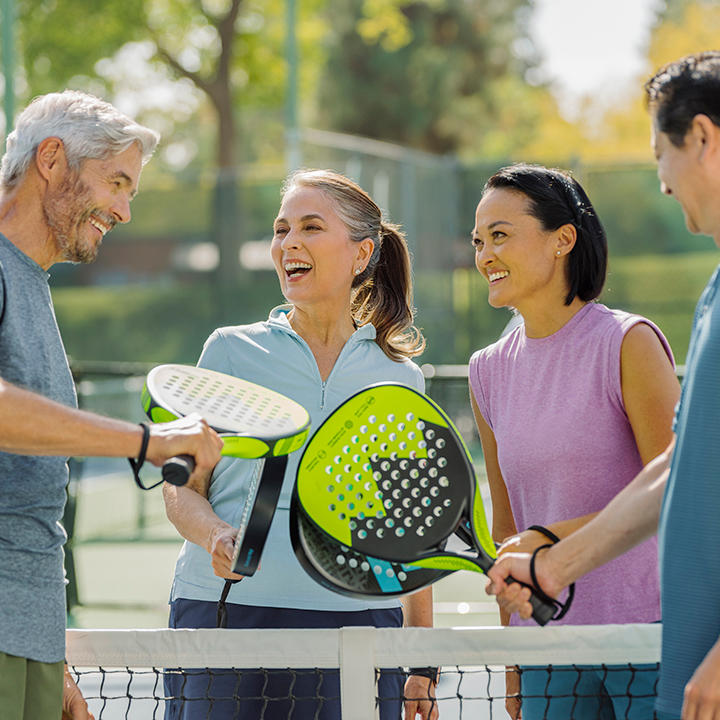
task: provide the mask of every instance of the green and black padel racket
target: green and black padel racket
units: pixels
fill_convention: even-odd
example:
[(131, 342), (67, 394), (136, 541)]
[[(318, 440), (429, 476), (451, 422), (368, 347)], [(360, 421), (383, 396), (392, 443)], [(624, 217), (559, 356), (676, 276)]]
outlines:
[[(244, 458), (261, 458), (287, 455), (303, 446), (309, 432), (310, 418), (305, 408), (286, 396), (257, 384), (226, 374), (198, 367), (174, 364), (156, 366), (149, 372), (142, 393), (143, 408), (152, 422), (167, 422), (192, 413), (199, 413), (213, 429), (223, 436), (223, 455)], [(194, 459), (188, 455), (169, 459), (162, 467), (163, 480), (178, 485), (185, 485), (194, 467)]]
[(290, 537), (294, 552), (300, 564), (309, 576), (324, 587), (344, 595), (361, 598), (401, 596), (423, 588), (450, 574), (451, 570), (431, 569), (412, 564), (395, 563), (365, 555), (335, 540), (309, 520), (297, 502), (297, 497), (293, 497), (290, 510)]
[[(379, 384), (361, 390), (338, 407), (315, 432), (305, 448), (298, 467), (295, 490), (299, 505), (310, 520), (339, 543), (367, 556), (439, 570), (487, 572), (494, 562), (496, 550), (487, 527), (481, 495), (476, 490), (476, 479), (467, 449), (448, 416), (428, 397), (408, 387), (396, 384)], [(443, 547), (449, 537), (470, 526), (474, 551), (448, 551)], [(533, 619), (543, 626), (554, 616), (556, 607), (532, 594)]]

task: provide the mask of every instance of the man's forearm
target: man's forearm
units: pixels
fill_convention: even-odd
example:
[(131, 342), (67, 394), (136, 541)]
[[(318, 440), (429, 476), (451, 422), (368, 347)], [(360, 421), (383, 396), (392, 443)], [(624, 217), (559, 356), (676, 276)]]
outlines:
[(0, 379), (0, 450), (19, 454), (34, 455), (85, 456), (89, 455), (104, 456), (133, 457), (138, 454), (142, 438), (142, 430), (134, 423), (108, 418), (68, 407), (37, 394), (17, 387)]
[(546, 552), (544, 560), (552, 566), (553, 573), (565, 587), (585, 574), (619, 556), (656, 533), (674, 442), (665, 451), (652, 461), (597, 515), (588, 523), (564, 539)]

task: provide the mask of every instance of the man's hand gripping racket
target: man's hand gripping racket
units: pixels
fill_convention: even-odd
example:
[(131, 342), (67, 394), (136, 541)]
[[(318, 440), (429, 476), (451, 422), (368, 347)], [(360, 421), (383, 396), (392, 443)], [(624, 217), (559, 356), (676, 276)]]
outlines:
[[(517, 614), (524, 619), (531, 617), (532, 609), (526, 587), (532, 587), (533, 583), (531, 569), (534, 565), (535, 581), (550, 597), (559, 597), (566, 586), (558, 580), (557, 566), (551, 562), (551, 548), (546, 546), (547, 550), (540, 553), (534, 552), (537, 561), (533, 561), (533, 554), (524, 552), (509, 552), (502, 554), (488, 572), (491, 582), (486, 589), (486, 593), (495, 596), (500, 608), (510, 614)], [(518, 582), (513, 584), (513, 578), (517, 578)], [(569, 608), (569, 602), (566, 601), (565, 607)]]
[[(366, 388), (345, 401), (316, 431), (306, 446), (298, 468), (296, 490), (299, 507), (317, 527), (342, 544), (360, 553), (398, 563), (408, 563), (425, 568), (454, 571), (461, 569), (487, 573), (495, 561), (495, 547), (487, 527), (481, 495), (475, 491), (476, 479), (467, 449), (449, 418), (433, 401), (411, 388), (394, 384), (383, 384)], [(468, 526), (471, 530), (473, 550), (452, 552), (444, 549), (446, 539)], [(556, 606), (532, 594), (533, 619), (542, 625), (546, 624), (556, 612)]]

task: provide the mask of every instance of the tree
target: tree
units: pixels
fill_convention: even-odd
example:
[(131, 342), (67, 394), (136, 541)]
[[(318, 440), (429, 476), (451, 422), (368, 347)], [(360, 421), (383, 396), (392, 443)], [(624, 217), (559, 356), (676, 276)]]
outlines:
[[(104, 0), (57, 0), (37, 3), (32, 0), (20, 0), (19, 11), (25, 71), (30, 96), (68, 85), (112, 96), (120, 73), (115, 65), (125, 59), (129, 43), (143, 44), (150, 49), (146, 59), (156, 67), (162, 68), (166, 79), (184, 79), (190, 82), (212, 109), (216, 131), (214, 165), (217, 170), (213, 211), (213, 239), (220, 247), (219, 289), (235, 286), (239, 277), (238, 247), (242, 237), (239, 207), (237, 173), (239, 160), (238, 109), (255, 103), (281, 105), (286, 73), (283, 55), (284, 28), (282, 24), (284, 0), (127, 0), (123, 4)], [(307, 11), (312, 11), (319, 0), (308, 0)]]
[(720, 7), (717, 2), (705, 0), (696, 0), (680, 4), (675, 0), (669, 3), (666, 12), (661, 18), (653, 32), (648, 54), (653, 69), (685, 55), (706, 50), (716, 50), (718, 45), (718, 35), (720, 31)]
[(437, 153), (450, 153), (472, 144), (474, 138), (492, 127), (496, 108), (493, 85), (510, 74), (521, 76), (528, 64), (514, 51), (516, 41), (522, 38), (518, 11), (528, 8), (528, 0), (510, 0), (501, 4), (490, 0), (476, 0), (471, 3), (464, 0), (337, 0), (328, 6), (331, 30), (328, 61), (320, 86), (317, 121), (327, 128), (392, 141)]
[(651, 32), (647, 50), (646, 71), (633, 82), (634, 91), (624, 104), (608, 108), (588, 107), (588, 115), (594, 119), (595, 132), (586, 134), (585, 146), (581, 153), (583, 161), (615, 161), (651, 163), (653, 159), (650, 144), (650, 128), (643, 87), (643, 83), (657, 68), (684, 55), (717, 48), (717, 39), (720, 32), (720, 6), (713, 0), (669, 0)]

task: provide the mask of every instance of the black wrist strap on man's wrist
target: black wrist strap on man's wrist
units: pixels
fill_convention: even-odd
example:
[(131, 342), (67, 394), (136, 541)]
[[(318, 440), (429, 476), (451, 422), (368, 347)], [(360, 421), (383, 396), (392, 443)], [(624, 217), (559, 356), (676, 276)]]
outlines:
[(558, 612), (550, 619), (554, 621), (563, 618), (567, 613), (570, 608), (574, 598), (575, 588), (574, 582), (568, 588), (568, 594), (564, 604), (556, 599), (549, 597), (542, 589), (537, 578), (535, 569), (536, 557), (540, 551), (552, 547), (552, 545), (560, 541), (559, 537), (545, 526), (534, 525), (527, 528), (542, 534), (553, 542), (536, 547), (532, 554), (530, 562), (530, 571), (531, 579), (537, 595), (545, 601), (553, 604), (558, 608)]
[(145, 486), (140, 479), (139, 473), (145, 461), (150, 437), (150, 429), (147, 423), (142, 422), (138, 424), (144, 430), (139, 453), (137, 459), (131, 458), (127, 458), (132, 469), (135, 482), (141, 489), (146, 490), (152, 489), (164, 481), (161, 480), (150, 486)]

